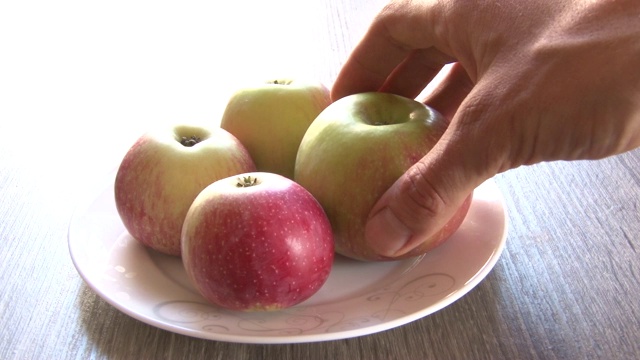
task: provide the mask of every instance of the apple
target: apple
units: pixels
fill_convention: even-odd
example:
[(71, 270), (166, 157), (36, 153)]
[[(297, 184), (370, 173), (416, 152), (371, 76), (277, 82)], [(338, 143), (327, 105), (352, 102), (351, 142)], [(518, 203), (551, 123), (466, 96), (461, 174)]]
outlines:
[(223, 129), (184, 125), (151, 131), (141, 136), (126, 153), (117, 171), (114, 188), (117, 211), (130, 235), (143, 244), (162, 253), (179, 256), (181, 248), (180, 244), (181, 228), (190, 205), (199, 193), (207, 186), (217, 180), (236, 174), (255, 171), (255, 166), (248, 152), (236, 138)]
[(210, 302), (227, 309), (242, 311), (269, 311), (291, 307), (305, 300), (318, 291), (328, 278), (334, 258), (334, 244), (330, 224), (322, 208), (309, 192), (288, 178), (272, 173), (254, 172), (222, 179), (208, 186), (196, 197), (187, 214), (182, 231), (182, 258), (186, 272), (200, 294)]
[(391, 259), (377, 255), (367, 244), (364, 235), (365, 225), (375, 203), (393, 183), (428, 152), (443, 134), (448, 122), (438, 113), (420, 102), (392, 94), (375, 92), (347, 96), (334, 102), (317, 117), (306, 133), (300, 145), (295, 168), (295, 181), (307, 189), (321, 204), (330, 220), (334, 231), (336, 252), (351, 258), (368, 261), (396, 260), (421, 255), (445, 241), (460, 225), (465, 217), (471, 201), (470, 196), (445, 227), (414, 250), (404, 255)]
[(258, 171), (271, 172), (293, 179), (295, 161), (299, 144), (310, 123), (315, 119), (317, 115), (331, 103), (329, 91), (322, 83), (313, 81), (278, 79), (238, 89), (230, 98), (222, 116), (220, 126), (238, 138), (248, 150), (254, 161)]

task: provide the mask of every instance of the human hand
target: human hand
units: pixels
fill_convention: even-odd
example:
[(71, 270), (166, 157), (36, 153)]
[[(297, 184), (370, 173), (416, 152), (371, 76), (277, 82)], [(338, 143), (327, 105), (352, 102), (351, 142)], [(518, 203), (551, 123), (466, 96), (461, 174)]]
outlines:
[(370, 246), (381, 255), (393, 258), (406, 253), (426, 240), (443, 226), (470, 193), (485, 180), (499, 173), (523, 165), (555, 160), (598, 159), (640, 147), (640, 3), (636, 0), (573, 0), (551, 1), (513, 0), (504, 2), (451, 0), (391, 1), (376, 18), (343, 67), (332, 88), (332, 98), (336, 100), (350, 94), (368, 91), (386, 91), (412, 98), (417, 97), (445, 64), (455, 62), (441, 84), (424, 101), (450, 120), (449, 128), (431, 152), (406, 172), (380, 199), (371, 211), (365, 235)]

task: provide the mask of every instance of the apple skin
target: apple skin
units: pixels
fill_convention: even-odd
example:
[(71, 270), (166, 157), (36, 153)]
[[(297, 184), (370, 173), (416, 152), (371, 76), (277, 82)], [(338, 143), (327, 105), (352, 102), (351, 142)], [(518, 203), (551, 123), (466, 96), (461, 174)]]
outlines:
[(253, 86), (247, 86), (236, 91), (231, 97), (222, 116), (220, 126), (238, 138), (245, 146), (254, 160), (258, 171), (271, 172), (293, 179), (295, 162), (298, 147), (308, 127), (318, 114), (331, 103), (329, 89), (320, 82), (300, 80), (278, 79)]
[[(329, 220), (318, 202), (303, 188), (291, 180), (277, 174), (254, 172), (223, 179), (211, 184), (199, 194), (190, 208), (184, 223), (182, 235), (182, 258), (187, 274), (202, 296), (212, 303), (227, 309), (241, 311), (269, 311), (291, 307), (307, 299), (319, 290), (329, 276), (334, 257), (334, 242)], [(243, 179), (256, 179), (256, 184), (242, 187)]]
[[(217, 180), (236, 174), (255, 171), (255, 166), (247, 151), (237, 139), (223, 129), (184, 125), (178, 125), (172, 128), (161, 129), (149, 132), (141, 136), (128, 151), (122, 160), (116, 175), (114, 190), (117, 210), (128, 232), (141, 243), (164, 254), (180, 256), (180, 246), (181, 228), (189, 207), (200, 191)], [(192, 146), (186, 146), (181, 143), (182, 137), (189, 138), (194, 135), (201, 141)]]
[(331, 222), (334, 231), (336, 251), (344, 256), (365, 261), (381, 261), (402, 259), (421, 255), (441, 244), (455, 232), (464, 219), (471, 202), (471, 195), (446, 225), (417, 248), (401, 256), (390, 258), (377, 255), (365, 242), (365, 225), (376, 202), (406, 170), (427, 154), (447, 128), (448, 123), (440, 114), (420, 102), (388, 93), (373, 92), (351, 95), (336, 101), (321, 113), (309, 128), (302, 141), (297, 156), (294, 179), (305, 188), (321, 203)]

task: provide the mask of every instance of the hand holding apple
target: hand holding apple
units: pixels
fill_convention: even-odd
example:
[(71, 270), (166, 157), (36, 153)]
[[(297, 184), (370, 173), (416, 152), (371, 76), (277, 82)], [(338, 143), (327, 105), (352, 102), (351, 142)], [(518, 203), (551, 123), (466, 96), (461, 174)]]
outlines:
[[(361, 93), (343, 98), (333, 103), (320, 114), (308, 129), (301, 143), (297, 156), (294, 179), (305, 188), (321, 203), (331, 222), (334, 231), (336, 251), (342, 255), (361, 260), (393, 260), (377, 254), (367, 243), (365, 236), (365, 226), (373, 208), (377, 201), (393, 183), (428, 152), (443, 134), (447, 126), (446, 120), (439, 114), (423, 104), (410, 99), (387, 93)], [(470, 196), (449, 222), (439, 231), (415, 249), (395, 259), (417, 256), (432, 249), (447, 239), (461, 224), (470, 205)]]
[(320, 82), (279, 79), (250, 87), (246, 87), (235, 92), (230, 99), (221, 119), (221, 126), (239, 139), (247, 149), (255, 163), (258, 171), (271, 172), (293, 179), (295, 160), (299, 144), (309, 125), (321, 111), (325, 109), (331, 102), (328, 89)]
[(220, 128), (208, 129), (203, 127), (180, 125), (170, 129), (153, 131), (141, 136), (124, 157), (117, 172), (114, 191), (117, 210), (128, 232), (141, 243), (160, 252), (172, 255), (180, 255), (180, 242), (181, 230), (188, 208), (201, 190), (216, 180), (237, 174), (255, 170), (255, 166), (246, 150), (238, 140), (226, 131)]
[(329, 221), (320, 205), (305, 189), (291, 180), (277, 174), (256, 172), (238, 175), (219, 180), (206, 188), (196, 197), (187, 214), (182, 231), (182, 257), (187, 274), (201, 294), (209, 301), (227, 309), (246, 311), (255, 310), (277, 310), (298, 304), (317, 292), (329, 276), (334, 256), (334, 243)]

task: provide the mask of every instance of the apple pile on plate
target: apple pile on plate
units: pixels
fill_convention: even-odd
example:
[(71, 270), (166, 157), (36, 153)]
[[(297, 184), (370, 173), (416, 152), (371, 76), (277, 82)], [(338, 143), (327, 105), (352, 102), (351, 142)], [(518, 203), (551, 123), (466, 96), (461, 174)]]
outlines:
[[(332, 103), (326, 86), (318, 82), (277, 80), (236, 91), (229, 100), (219, 125), (210, 127), (181, 125), (144, 134), (132, 146), (122, 160), (115, 179), (115, 199), (117, 210), (127, 230), (137, 241), (158, 252), (181, 257), (189, 278), (205, 299), (221, 307), (233, 310), (275, 310), (294, 306), (315, 294), (328, 279), (335, 253), (355, 259), (367, 261), (397, 260), (380, 257), (369, 249), (364, 239), (364, 225), (375, 202), (408, 168), (425, 155), (442, 135), (448, 125), (441, 115), (419, 102), (392, 94), (365, 93), (348, 96)], [(402, 258), (422, 255), (447, 239), (461, 225), (470, 203), (470, 198), (441, 232)]]

